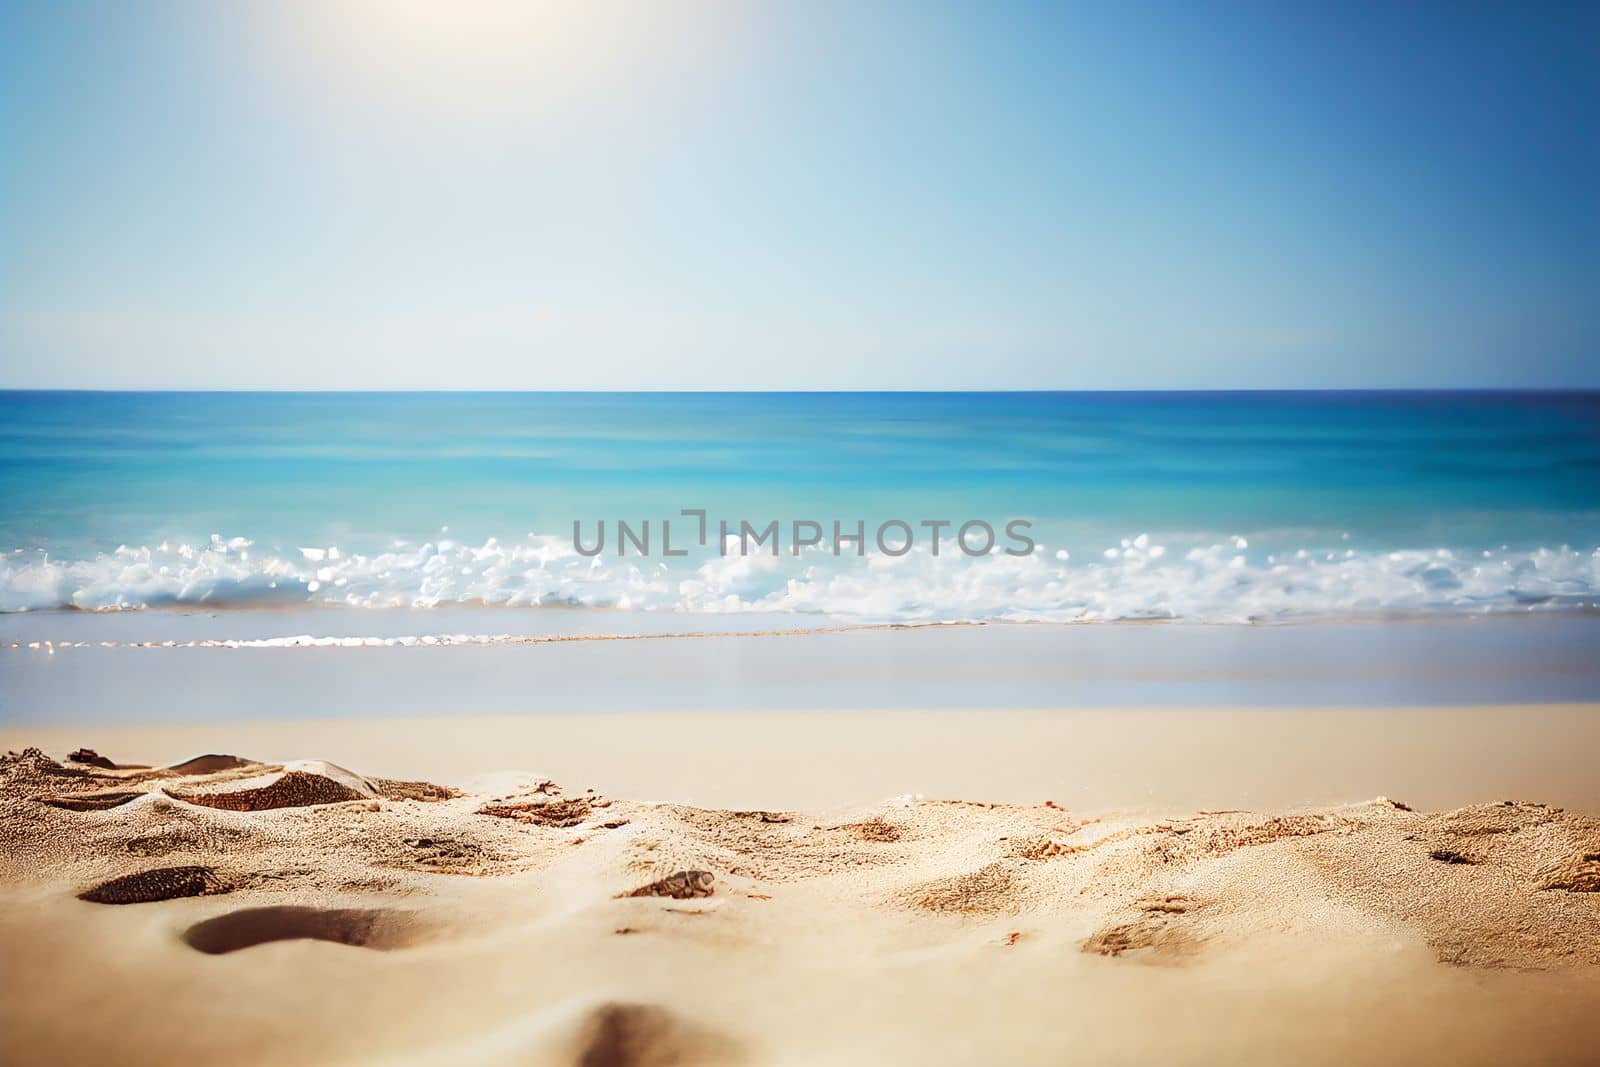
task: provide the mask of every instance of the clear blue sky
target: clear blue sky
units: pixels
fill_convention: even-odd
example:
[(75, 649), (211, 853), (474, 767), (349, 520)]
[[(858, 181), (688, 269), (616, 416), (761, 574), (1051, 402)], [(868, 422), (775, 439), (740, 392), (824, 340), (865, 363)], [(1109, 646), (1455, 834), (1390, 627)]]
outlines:
[(666, 4), (308, 0), (304, 3), (0, 2), (0, 387), (215, 388), (879, 388), (1600, 387), (1600, 4), (1489, 3)]

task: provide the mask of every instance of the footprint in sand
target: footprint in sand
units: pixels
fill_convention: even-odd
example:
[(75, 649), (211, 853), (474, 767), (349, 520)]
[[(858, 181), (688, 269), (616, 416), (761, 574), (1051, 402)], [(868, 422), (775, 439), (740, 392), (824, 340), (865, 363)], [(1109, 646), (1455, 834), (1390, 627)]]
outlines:
[(107, 810), (128, 803), (145, 794), (137, 791), (111, 791), (90, 793), (55, 795), (43, 795), (33, 798), (40, 803), (66, 810), (81, 812)]
[(595, 1008), (584, 1021), (577, 1036), (576, 1067), (664, 1067), (689, 1064), (713, 1065), (737, 1062), (737, 1048), (729, 1039), (678, 1018), (660, 1007), (640, 1004), (610, 1003)]
[(224, 954), (275, 941), (312, 939), (384, 951), (412, 945), (423, 939), (424, 932), (409, 913), (382, 909), (323, 909), (299, 906), (269, 906), (236, 911), (209, 919), (190, 927), (183, 935), (183, 941), (194, 949), (209, 954)]
[(1448, 864), (1457, 865), (1476, 865), (1479, 861), (1462, 852), (1447, 848), (1435, 848), (1429, 854), (1431, 859)]
[(198, 756), (170, 766), (165, 769), (181, 775), (192, 776), (208, 775), (246, 767), (260, 765), (258, 761), (226, 754), (213, 753)]

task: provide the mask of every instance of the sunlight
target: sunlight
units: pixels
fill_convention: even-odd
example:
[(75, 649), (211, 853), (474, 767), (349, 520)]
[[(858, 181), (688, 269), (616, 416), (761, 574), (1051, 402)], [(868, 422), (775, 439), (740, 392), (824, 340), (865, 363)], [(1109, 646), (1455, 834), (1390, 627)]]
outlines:
[(659, 55), (685, 21), (680, 10), (613, 3), (569, 3), (558, 0), (486, 0), (447, 4), (418, 0), (337, 0), (298, 8), (296, 43), (310, 43), (349, 83), (385, 94), (402, 93), (423, 103), (448, 107), (515, 102), (522, 106), (551, 103), (578, 91), (627, 92), (639, 67)]

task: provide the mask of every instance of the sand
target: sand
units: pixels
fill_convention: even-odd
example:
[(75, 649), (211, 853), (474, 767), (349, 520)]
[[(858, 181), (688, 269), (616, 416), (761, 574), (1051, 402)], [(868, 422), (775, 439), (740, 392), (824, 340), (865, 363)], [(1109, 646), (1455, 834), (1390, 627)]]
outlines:
[[(205, 729), (110, 728), (68, 743), (42, 729), (9, 728), (2, 740), (19, 750), (0, 761), (0, 1024), (6, 1061), (22, 1063), (730, 1064), (1387, 1063), (1594, 1063), (1600, 1042), (1600, 822), (1593, 808), (1555, 806), (1588, 794), (1597, 708), (1398, 711), (1387, 732), (1347, 717), (1346, 733), (1367, 729), (1368, 764), (1349, 738), (1297, 786), (1301, 800), (1364, 786), (1398, 745), (1415, 768), (1388, 795), (1296, 803), (1287, 777), (1262, 773), (1248, 791), (1273, 803), (1233, 804), (1252, 768), (1300, 760), (1276, 748), (1333, 729), (1313, 714), (1255, 742), (1234, 715), (1199, 717), (1143, 754), (1181, 782), (1117, 790), (1115, 769), (1133, 774), (1138, 748), (1102, 748), (1095, 804), (1052, 790), (1061, 784), (1013, 744), (1079, 763), (1046, 714), (765, 717), (766, 747), (746, 753), (705, 743), (718, 717), (651, 716), (648, 722), (446, 720), (214, 727), (219, 744), (192, 745)], [(1549, 753), (1548, 794), (1497, 795), (1517, 771), (1517, 736)], [(922, 795), (871, 792), (921, 766)], [(1071, 720), (1079, 748), (1105, 741), (1093, 717)], [(745, 741), (756, 717), (722, 717), (723, 733)], [(1212, 735), (1234, 737), (1234, 758), (1205, 758)], [(1163, 807), (1199, 789), (1220, 796), (1217, 804)], [(1414, 747), (1406, 731), (1431, 726), (1432, 748)], [(1478, 782), (1474, 802), (1433, 805)], [(1162, 719), (1122, 719), (1136, 737)], [(305, 757), (320, 734), (333, 762)], [(65, 759), (82, 742), (107, 759)], [(35, 733), (50, 754), (11, 740)], [(523, 760), (542, 735), (545, 761)]]

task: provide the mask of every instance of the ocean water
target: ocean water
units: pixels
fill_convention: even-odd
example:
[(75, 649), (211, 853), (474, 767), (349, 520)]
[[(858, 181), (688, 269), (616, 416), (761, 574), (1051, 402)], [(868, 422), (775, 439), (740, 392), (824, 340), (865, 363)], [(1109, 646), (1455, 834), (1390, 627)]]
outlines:
[[(0, 392), (0, 611), (337, 608), (595, 608), (628, 615), (761, 616), (789, 628), (823, 619), (867, 622), (1164, 620), (1226, 623), (1408, 616), (1595, 611), (1600, 604), (1600, 394), (1291, 393), (935, 394), (245, 394)], [(778, 524), (779, 550), (719, 539), (718, 521)], [(966, 522), (990, 524), (997, 542), (988, 554), (969, 555), (951, 542)], [(651, 531), (651, 553), (617, 552), (616, 522)], [(866, 554), (832, 547), (833, 522), (866, 532)], [(795, 521), (817, 522), (824, 541), (793, 551)], [(603, 519), (609, 539), (598, 556), (577, 551), (572, 526), (590, 548)], [(936, 556), (924, 521), (947, 520)], [(705, 545), (685, 508), (707, 512)], [(662, 555), (663, 520), (682, 555)], [(983, 527), (971, 526), (968, 546), (983, 547)]]

